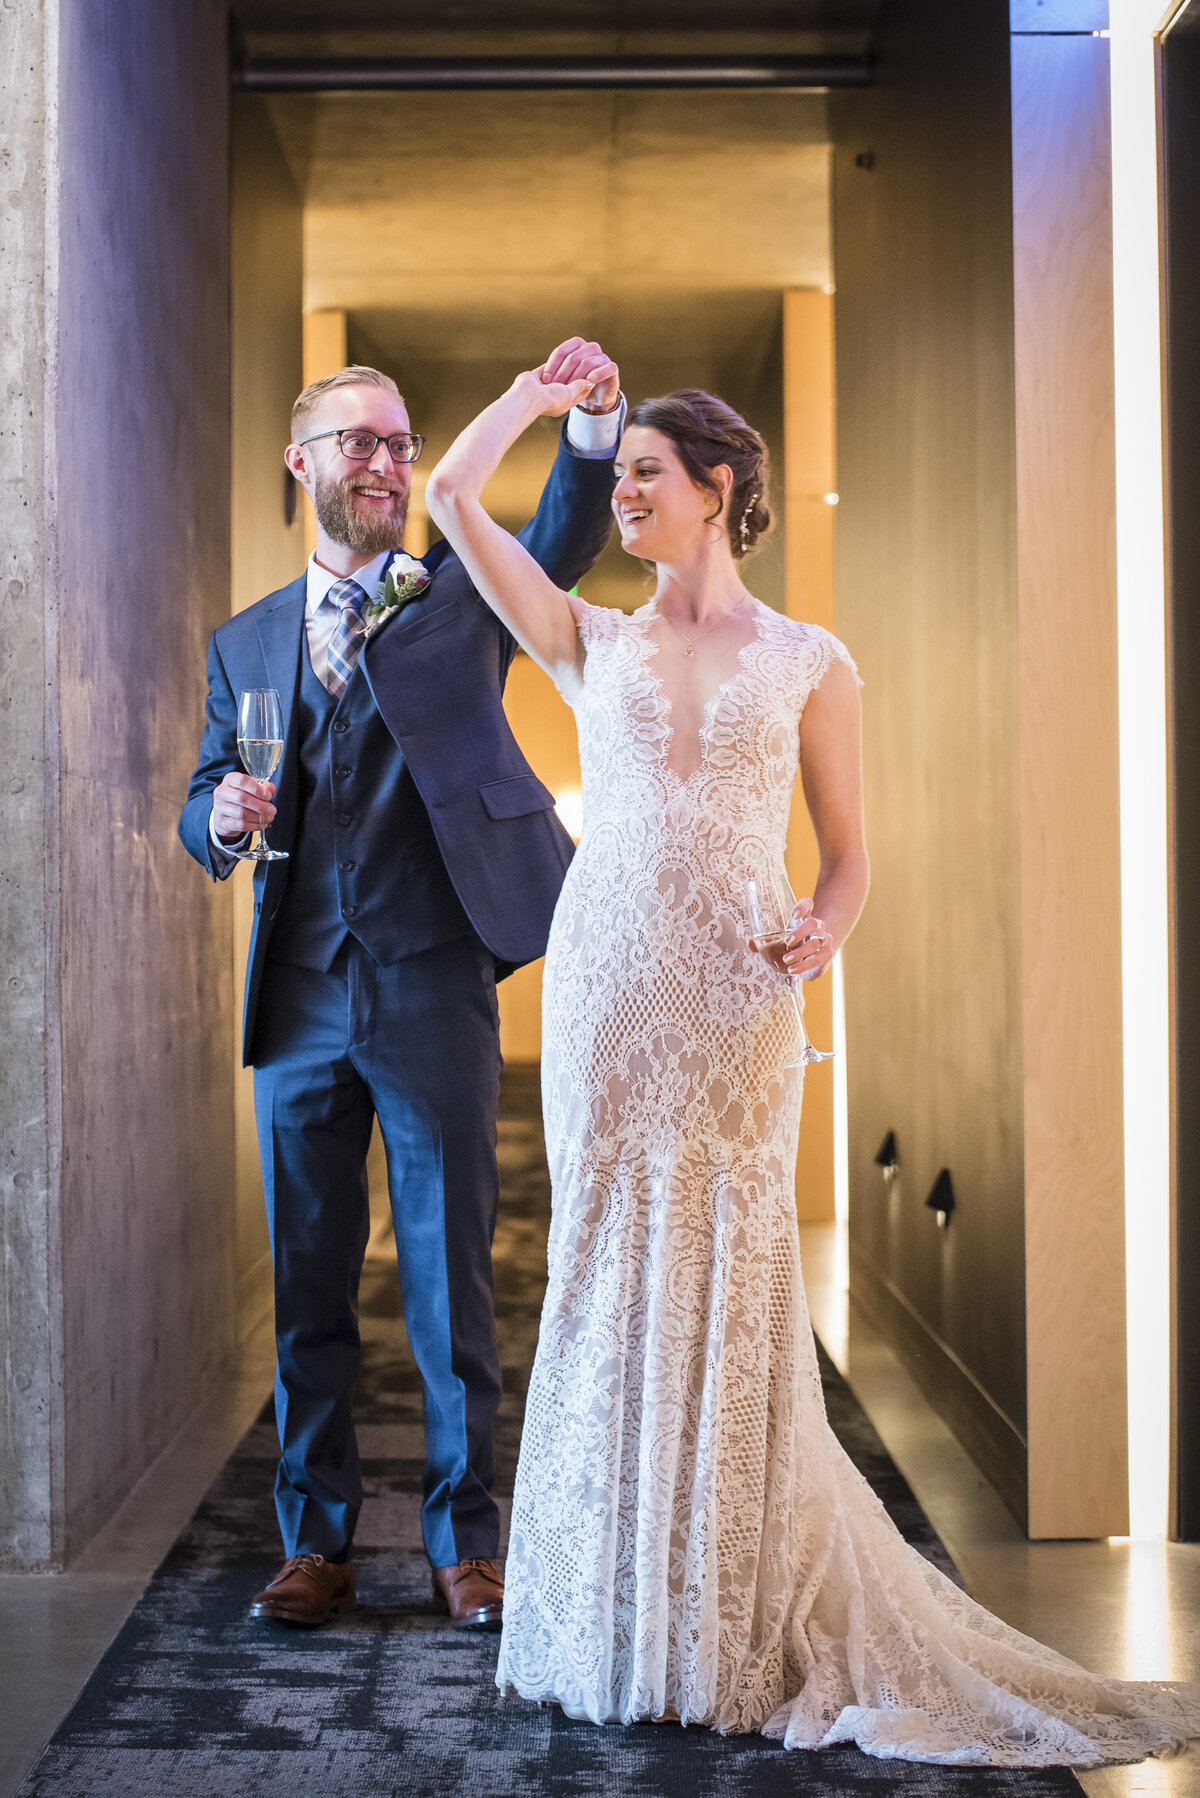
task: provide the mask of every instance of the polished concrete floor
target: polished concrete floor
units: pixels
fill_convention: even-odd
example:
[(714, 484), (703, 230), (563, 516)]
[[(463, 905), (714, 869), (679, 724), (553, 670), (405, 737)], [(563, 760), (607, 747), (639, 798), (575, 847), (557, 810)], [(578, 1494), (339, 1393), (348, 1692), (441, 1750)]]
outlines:
[[(868, 1323), (847, 1305), (844, 1239), (835, 1225), (806, 1225), (802, 1231), (808, 1292), (815, 1326), (946, 1543), (974, 1596), (1014, 1625), (1102, 1672), (1129, 1678), (1200, 1678), (1200, 1547), (1115, 1542), (1032, 1544)], [(168, 1450), (81, 1559), (64, 1575), (0, 1577), (0, 1798), (10, 1797), (139, 1596), (150, 1575), (271, 1389), (272, 1341), (264, 1323), (245, 1343), (239, 1372), (190, 1424), (187, 1443)], [(1092, 1798), (1132, 1798), (1136, 1794), (1200, 1798), (1200, 1745), (1184, 1757), (1080, 1775)]]
[(223, 1384), (143, 1478), (117, 1514), (65, 1574), (0, 1576), (0, 1798), (10, 1798), (136, 1603), (155, 1568), (191, 1516), (214, 1478), (259, 1412), (273, 1382), (274, 1344), (268, 1317), (244, 1342), (235, 1376)]
[[(1032, 1543), (875, 1331), (847, 1301), (845, 1231), (835, 1225), (804, 1225), (801, 1230), (807, 1291), (815, 1330), (865, 1409), (951, 1554), (973, 1596), (1007, 1622), (1099, 1672), (1116, 1677), (1200, 1680), (1200, 1545), (1117, 1541)], [(1179, 1758), (1080, 1773), (1081, 1782), (1092, 1798), (1131, 1798), (1135, 1794), (1161, 1794), (1165, 1798), (1200, 1798), (1200, 1743)]]

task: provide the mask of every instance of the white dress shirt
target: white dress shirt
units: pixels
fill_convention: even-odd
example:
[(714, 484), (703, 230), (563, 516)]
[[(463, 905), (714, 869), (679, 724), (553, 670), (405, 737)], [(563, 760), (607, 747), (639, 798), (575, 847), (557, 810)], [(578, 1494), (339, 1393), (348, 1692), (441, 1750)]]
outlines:
[(392, 551), (384, 551), (347, 577), (335, 575), (318, 563), (314, 553), (308, 559), (306, 570), (306, 596), (305, 627), (309, 657), (314, 672), (323, 685), (327, 685), (328, 663), (328, 648), (339, 618), (338, 606), (328, 596), (332, 587), (344, 578), (351, 578), (363, 588), (368, 600), (372, 599)]
[[(328, 648), (339, 617), (338, 607), (328, 596), (331, 588), (344, 577), (331, 572), (317, 562), (315, 553), (309, 556), (306, 568), (306, 595), (305, 628), (309, 658), (314, 672), (323, 685), (327, 684)], [(590, 414), (573, 407), (567, 417), (567, 436), (572, 449), (581, 456), (598, 459), (612, 455), (623, 429), (627, 406), (623, 395), (617, 408), (605, 414)], [(392, 552), (384, 551), (353, 573), (352, 578), (361, 585), (369, 599), (382, 577), (384, 566)], [(214, 844), (230, 854), (249, 843), (249, 835), (228, 843), (217, 835), (210, 813), (210, 837)]]

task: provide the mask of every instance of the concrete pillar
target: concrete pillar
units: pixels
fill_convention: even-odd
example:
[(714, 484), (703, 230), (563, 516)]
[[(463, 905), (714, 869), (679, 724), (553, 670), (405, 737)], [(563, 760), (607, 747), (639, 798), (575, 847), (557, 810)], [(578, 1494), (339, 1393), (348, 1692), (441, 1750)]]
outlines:
[(0, 908), (5, 1065), (1, 1080), (4, 1386), (0, 1430), (0, 1567), (62, 1565), (102, 1523), (184, 1422), (231, 1351), (233, 1323), (229, 905), (184, 858), (173, 830), (200, 723), (205, 637), (228, 608), (228, 272), (226, 20), (218, 0), (163, 7), (154, 0), (30, 0), (6, 13), (0, 44), (0, 132), (7, 150), (0, 218), (0, 267), (6, 300), (1, 328), (0, 515), (4, 659), (0, 680), (0, 823), (5, 849)]
[(0, 941), (3, 945), (0, 1022), (6, 1052), (0, 1065), (0, 1204), (2, 1208), (4, 1377), (0, 1391), (0, 1558), (30, 1566), (48, 1562), (61, 1527), (61, 1346), (52, 1291), (58, 1287), (59, 1038), (55, 1017), (60, 972), (48, 933), (55, 919), (57, 781), (47, 779), (47, 757), (57, 741), (57, 692), (46, 673), (54, 658), (53, 568), (44, 467), (49, 444), (46, 400), (53, 372), (46, 352), (45, 327), (55, 288), (47, 253), (47, 227), (53, 234), (53, 145), (46, 128), (50, 82), (48, 23), (40, 6), (28, 5), (10, 14), (0, 41), (0, 134), (6, 146), (5, 178), (0, 203), (0, 278), (7, 301), (0, 317), (0, 383), (4, 397), (0, 433), (0, 622), (6, 653), (0, 661), (0, 825), (5, 851), (0, 879)]

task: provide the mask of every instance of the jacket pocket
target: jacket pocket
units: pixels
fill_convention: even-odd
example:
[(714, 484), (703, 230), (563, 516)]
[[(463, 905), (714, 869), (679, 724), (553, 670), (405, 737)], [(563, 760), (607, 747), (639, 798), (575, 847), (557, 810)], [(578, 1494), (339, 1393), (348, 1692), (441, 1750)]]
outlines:
[(480, 798), (487, 813), (494, 820), (510, 819), (553, 809), (555, 802), (553, 796), (535, 775), (529, 773), (481, 785), (479, 789)]
[(426, 607), (419, 600), (410, 602), (395, 620), (385, 621), (387, 630), (395, 631), (400, 639), (408, 646), (423, 637), (456, 621), (461, 617), (461, 606), (456, 598)]

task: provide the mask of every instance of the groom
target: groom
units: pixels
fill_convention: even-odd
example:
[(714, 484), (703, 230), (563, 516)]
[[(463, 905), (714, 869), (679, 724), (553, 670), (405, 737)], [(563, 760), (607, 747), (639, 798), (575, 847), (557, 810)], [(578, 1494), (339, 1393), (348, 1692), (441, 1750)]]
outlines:
[[(500, 701), (515, 646), (443, 541), (420, 562), (400, 554), (414, 462), (422, 449), (395, 383), (376, 370), (354, 366), (307, 387), (296, 400), (286, 461), (317, 512), (317, 548), (301, 576), (219, 627), (210, 642), (205, 730), (179, 827), (184, 846), (215, 880), (227, 878), (254, 828), (288, 859), (254, 863), (255, 912), (246, 983), (243, 1056), (254, 1068), (255, 1104), (274, 1267), (279, 1464), (274, 1495), (286, 1558), (281, 1572), (251, 1603), (253, 1618), (315, 1626), (355, 1599), (352, 1543), (363, 1490), (350, 1406), (360, 1355), (356, 1296), (369, 1225), (364, 1167), (375, 1115), (385, 1144), (408, 1337), (423, 1380), (426, 1459), (421, 1523), (437, 1600), (458, 1628), (499, 1628), (502, 1598), (491, 1437), (501, 1387), (493, 1318), (491, 1248), (498, 1194), (495, 1121), (500, 1067), (496, 979), (541, 954), (571, 848), (547, 791), (522, 758)], [(613, 459), (623, 411), (616, 368), (597, 344), (571, 338), (548, 358), (546, 380), (593, 379), (589, 400), (568, 417), (552, 472), (521, 541), (556, 583), (568, 589), (591, 567), (609, 535)], [(281, 701), (284, 745), (275, 785), (241, 773), (236, 738), (240, 692), (274, 687)]]

